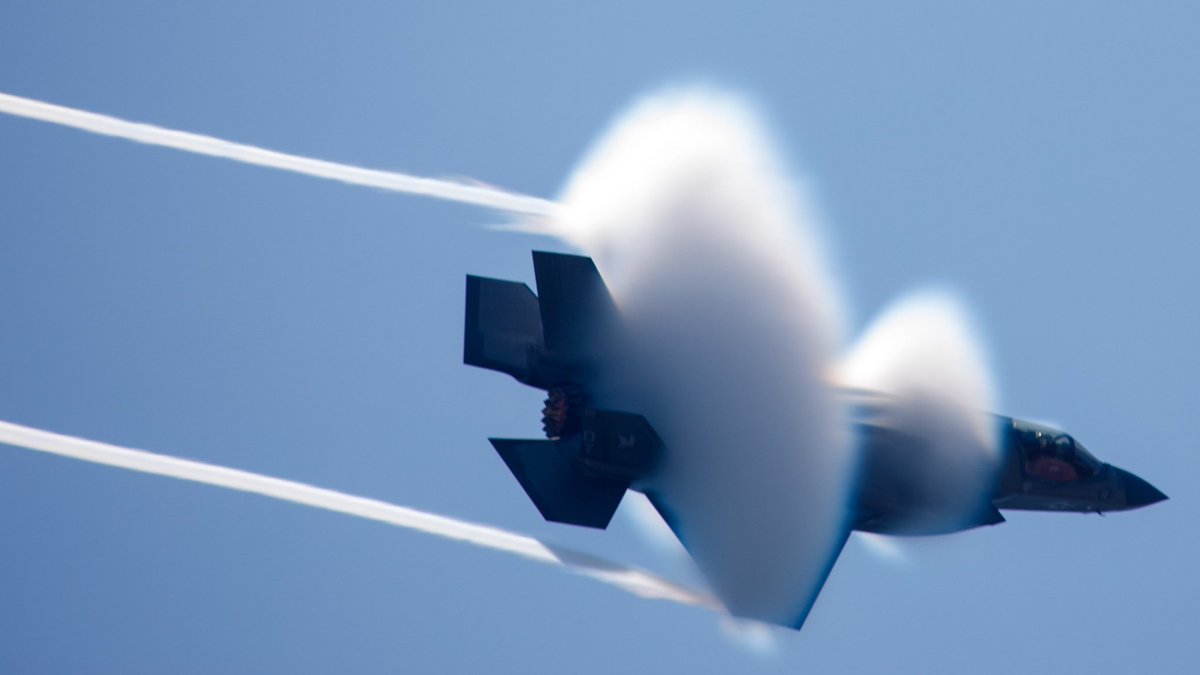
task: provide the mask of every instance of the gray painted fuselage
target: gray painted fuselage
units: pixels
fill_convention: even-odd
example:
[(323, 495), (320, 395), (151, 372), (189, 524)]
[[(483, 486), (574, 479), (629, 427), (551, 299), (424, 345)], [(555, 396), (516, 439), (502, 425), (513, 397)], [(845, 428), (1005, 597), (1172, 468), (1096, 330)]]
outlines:
[[(1005, 522), (999, 509), (1091, 513), (1136, 509), (1166, 499), (1165, 495), (1136, 475), (1098, 460), (1070, 435), (1052, 428), (1001, 415), (989, 415), (994, 426), (995, 453), (983, 475), (964, 470), (962, 477), (937, 465), (946, 459), (937, 455), (919, 435), (878, 421), (878, 412), (892, 404), (887, 396), (854, 392), (855, 428), (861, 462), (852, 528), (856, 530), (895, 535), (935, 535)], [(978, 491), (979, 500), (966, 506), (946, 503), (945, 494), (953, 491), (948, 483), (959, 479), (985, 482), (968, 488)], [(955, 514), (945, 513), (950, 508), (959, 511)]]

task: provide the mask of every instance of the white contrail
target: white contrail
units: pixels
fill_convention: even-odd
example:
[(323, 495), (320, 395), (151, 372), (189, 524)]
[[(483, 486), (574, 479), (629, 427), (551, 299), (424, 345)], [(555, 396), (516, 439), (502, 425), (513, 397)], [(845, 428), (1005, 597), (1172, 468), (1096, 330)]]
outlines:
[(154, 474), (246, 492), (381, 522), (512, 554), (543, 563), (565, 567), (569, 570), (616, 586), (642, 598), (665, 600), (681, 604), (720, 610), (722, 605), (709, 597), (641, 570), (610, 562), (591, 555), (544, 543), (536, 539), (500, 529), (445, 517), (373, 499), (346, 494), (301, 483), (199, 462), (67, 436), (7, 422), (0, 421), (0, 443), (144, 473)]
[(508, 212), (545, 217), (557, 214), (557, 204), (548, 200), (485, 186), (370, 169), (283, 153), (203, 135), (144, 124), (4, 93), (0, 93), (0, 112), (147, 144), (165, 147), (359, 185), (471, 204)]

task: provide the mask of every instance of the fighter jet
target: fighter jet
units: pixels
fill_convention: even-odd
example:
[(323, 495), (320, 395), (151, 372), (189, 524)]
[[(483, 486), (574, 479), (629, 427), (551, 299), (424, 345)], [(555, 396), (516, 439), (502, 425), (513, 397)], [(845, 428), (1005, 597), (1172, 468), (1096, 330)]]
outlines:
[[(994, 426), (998, 454), (987, 474), (991, 483), (971, 488), (979, 493), (974, 511), (942, 518), (952, 506), (929, 487), (928, 473), (938, 458), (926, 448), (923, 438), (893, 421), (900, 403), (891, 394), (847, 388), (841, 389), (859, 453), (847, 525), (830, 552), (828, 543), (802, 541), (823, 564), (814, 565), (818, 578), (801, 579), (792, 589), (803, 589), (786, 612), (741, 600), (729, 591), (736, 583), (721, 576), (732, 573), (720, 558), (746, 552), (722, 551), (721, 530), (700, 521), (714, 512), (692, 513), (677, 507), (678, 500), (654, 480), (667, 448), (652, 424), (640, 411), (599, 409), (592, 403), (623, 340), (618, 310), (592, 259), (586, 257), (534, 251), (533, 259), (538, 295), (523, 283), (467, 276), (464, 363), (507, 374), (522, 383), (548, 392), (541, 415), (545, 439), (488, 439), (542, 516), (548, 521), (606, 529), (627, 489), (643, 492), (690, 553), (733, 615), (800, 629), (851, 530), (898, 535), (942, 534), (1005, 522), (1001, 509), (1098, 513), (1134, 509), (1167, 499), (1163, 493), (1132, 473), (1098, 460), (1067, 432), (1009, 417), (987, 414), (986, 423)], [(785, 532), (780, 537), (805, 535)]]

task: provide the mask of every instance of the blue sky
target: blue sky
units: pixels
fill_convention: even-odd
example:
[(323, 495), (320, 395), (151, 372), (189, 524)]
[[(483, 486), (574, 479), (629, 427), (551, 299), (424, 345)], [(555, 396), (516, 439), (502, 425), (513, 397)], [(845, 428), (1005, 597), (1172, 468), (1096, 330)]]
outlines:
[[(1173, 498), (1154, 508), (1102, 518), (1015, 513), (1003, 526), (909, 545), (907, 566), (883, 561), (853, 543), (843, 555), (804, 629), (765, 658), (725, 640), (712, 614), (632, 598), (599, 584), (502, 555), (265, 499), (0, 448), (0, 670), (7, 672), (473, 672), (478, 670), (732, 672), (1190, 671), (1200, 654), (1191, 630), (1200, 594), (1194, 479), (1200, 472), (1195, 436), (1199, 191), (1198, 11), (1188, 3), (1135, 7), (1116, 3), (910, 4), (757, 3), (749, 8), (702, 2), (683, 12), (667, 3), (438, 3), (207, 3), (193, 7), (8, 1), (0, 9), (0, 91), (323, 158), (421, 174), (466, 176), (549, 197), (606, 123), (634, 97), (665, 83), (704, 78), (743, 91), (761, 103), (788, 159), (814, 181), (857, 331), (902, 290), (931, 281), (959, 288), (986, 327), (1001, 383), (1002, 412), (1062, 424), (1101, 458), (1145, 476)], [(487, 443), (486, 436), (536, 436), (539, 393), (460, 364), (463, 275), (531, 280), (529, 248), (563, 249), (557, 242), (484, 230), (496, 214), (125, 143), (27, 121), (0, 117), (0, 419), (292, 478), (508, 528), (672, 572), (624, 519), (602, 534), (543, 524)]]

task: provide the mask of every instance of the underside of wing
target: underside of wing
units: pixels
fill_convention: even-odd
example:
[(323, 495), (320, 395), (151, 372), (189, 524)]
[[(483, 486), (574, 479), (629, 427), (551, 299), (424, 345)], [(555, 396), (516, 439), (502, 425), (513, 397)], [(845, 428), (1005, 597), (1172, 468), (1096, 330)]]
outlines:
[[(820, 533), (815, 537), (782, 530), (777, 522), (768, 521), (755, 523), (709, 522), (681, 517), (670, 501), (657, 493), (649, 492), (647, 497), (689, 553), (733, 616), (775, 624), (799, 630), (804, 624), (837, 560), (849, 534), (849, 528), (842, 528), (832, 540)], [(798, 552), (803, 562), (799, 565), (788, 565)]]

